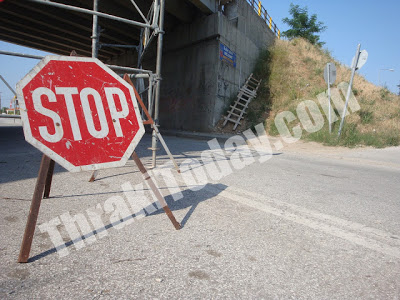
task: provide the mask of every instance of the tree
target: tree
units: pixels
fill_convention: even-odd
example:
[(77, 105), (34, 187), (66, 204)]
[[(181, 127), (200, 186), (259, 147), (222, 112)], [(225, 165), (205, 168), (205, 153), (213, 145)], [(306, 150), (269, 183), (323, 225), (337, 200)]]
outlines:
[(314, 45), (321, 46), (326, 43), (319, 41), (320, 37), (316, 34), (324, 31), (327, 27), (321, 22), (317, 22), (317, 16), (318, 15), (314, 14), (309, 17), (307, 7), (302, 8), (298, 5), (291, 3), (289, 12), (292, 17), (292, 19), (285, 17), (282, 21), (287, 24), (292, 28), (281, 34), (289, 39), (292, 39), (297, 37), (301, 37), (306, 39)]

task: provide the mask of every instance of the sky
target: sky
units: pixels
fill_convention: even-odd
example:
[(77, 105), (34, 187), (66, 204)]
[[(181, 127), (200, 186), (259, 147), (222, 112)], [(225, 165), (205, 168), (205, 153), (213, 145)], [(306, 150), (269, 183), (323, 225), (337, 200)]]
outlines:
[[(323, 47), (330, 51), (335, 59), (349, 66), (356, 51), (359, 42), (362, 48), (368, 51), (368, 62), (358, 71), (368, 80), (377, 85), (385, 85), (393, 92), (398, 93), (400, 81), (400, 39), (399, 26), (400, 0), (384, 0), (380, 1), (366, 0), (338, 0), (334, 1), (300, 0), (281, 0), (277, 1), (267, 0), (262, 0), (263, 5), (276, 23), (281, 32), (287, 30), (288, 26), (281, 21), (285, 17), (290, 17), (289, 13), (290, 3), (298, 4), (302, 7), (308, 6), (309, 15), (316, 14), (318, 20), (323, 22), (328, 28), (320, 34), (322, 41), (326, 43)], [(14, 89), (17, 82), (21, 79), (37, 64), (39, 60), (0, 55), (0, 73)], [(7, 43), (0, 41), (0, 50), (10, 51), (40, 55), (47, 55), (43, 52)], [(1, 107), (8, 106), (14, 95), (1, 80), (0, 87)], [(394, 69), (394, 72), (383, 69)]]
[[(40, 61), (36, 59), (23, 58), (5, 55), (0, 55), (0, 74), (8, 83), (14, 90), (17, 83), (20, 80)], [(32, 54), (42, 56), (48, 55), (50, 53), (45, 52), (0, 41), (0, 50), (14, 52), (24, 53), (28, 54)], [(9, 107), (10, 103), (14, 96), (14, 95), (4, 83), (0, 80), (0, 87), (1, 107)]]

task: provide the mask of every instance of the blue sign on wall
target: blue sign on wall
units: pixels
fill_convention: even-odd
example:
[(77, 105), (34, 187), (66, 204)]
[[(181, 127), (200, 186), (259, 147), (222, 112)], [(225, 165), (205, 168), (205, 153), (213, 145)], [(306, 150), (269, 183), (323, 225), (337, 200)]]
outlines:
[(233, 66), (234, 67), (236, 67), (236, 54), (232, 51), (226, 46), (224, 44), (220, 43), (220, 60), (224, 61)]

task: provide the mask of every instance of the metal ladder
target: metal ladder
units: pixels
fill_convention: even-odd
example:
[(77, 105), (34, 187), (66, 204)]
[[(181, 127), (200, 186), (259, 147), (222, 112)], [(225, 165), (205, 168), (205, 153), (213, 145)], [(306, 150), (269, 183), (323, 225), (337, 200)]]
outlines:
[(238, 93), (237, 98), (233, 105), (230, 106), (230, 111), (228, 111), (228, 115), (224, 116), (225, 120), (222, 126), (226, 125), (228, 121), (235, 123), (233, 130), (235, 130), (237, 126), (241, 124), (240, 122), (246, 112), (248, 106), (252, 99), (256, 97), (256, 94), (262, 80), (257, 80), (253, 77), (253, 73), (251, 73), (247, 80), (241, 88)]

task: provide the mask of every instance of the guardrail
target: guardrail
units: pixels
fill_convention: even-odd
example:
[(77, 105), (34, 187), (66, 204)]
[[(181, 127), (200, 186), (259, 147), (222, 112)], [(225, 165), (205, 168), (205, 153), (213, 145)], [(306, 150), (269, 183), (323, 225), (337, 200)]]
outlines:
[(247, 0), (248, 3), (252, 6), (255, 11), (265, 22), (278, 38), (279, 40), (280, 38), (280, 31), (277, 27), (275, 23), (276, 22), (273, 22), (272, 18), (268, 13), (266, 9), (262, 6), (261, 1), (258, 1), (258, 3), (254, 0)]
[(7, 118), (20, 119), (21, 117), (20, 115), (16, 115), (4, 114), (0, 114), (0, 118)]

